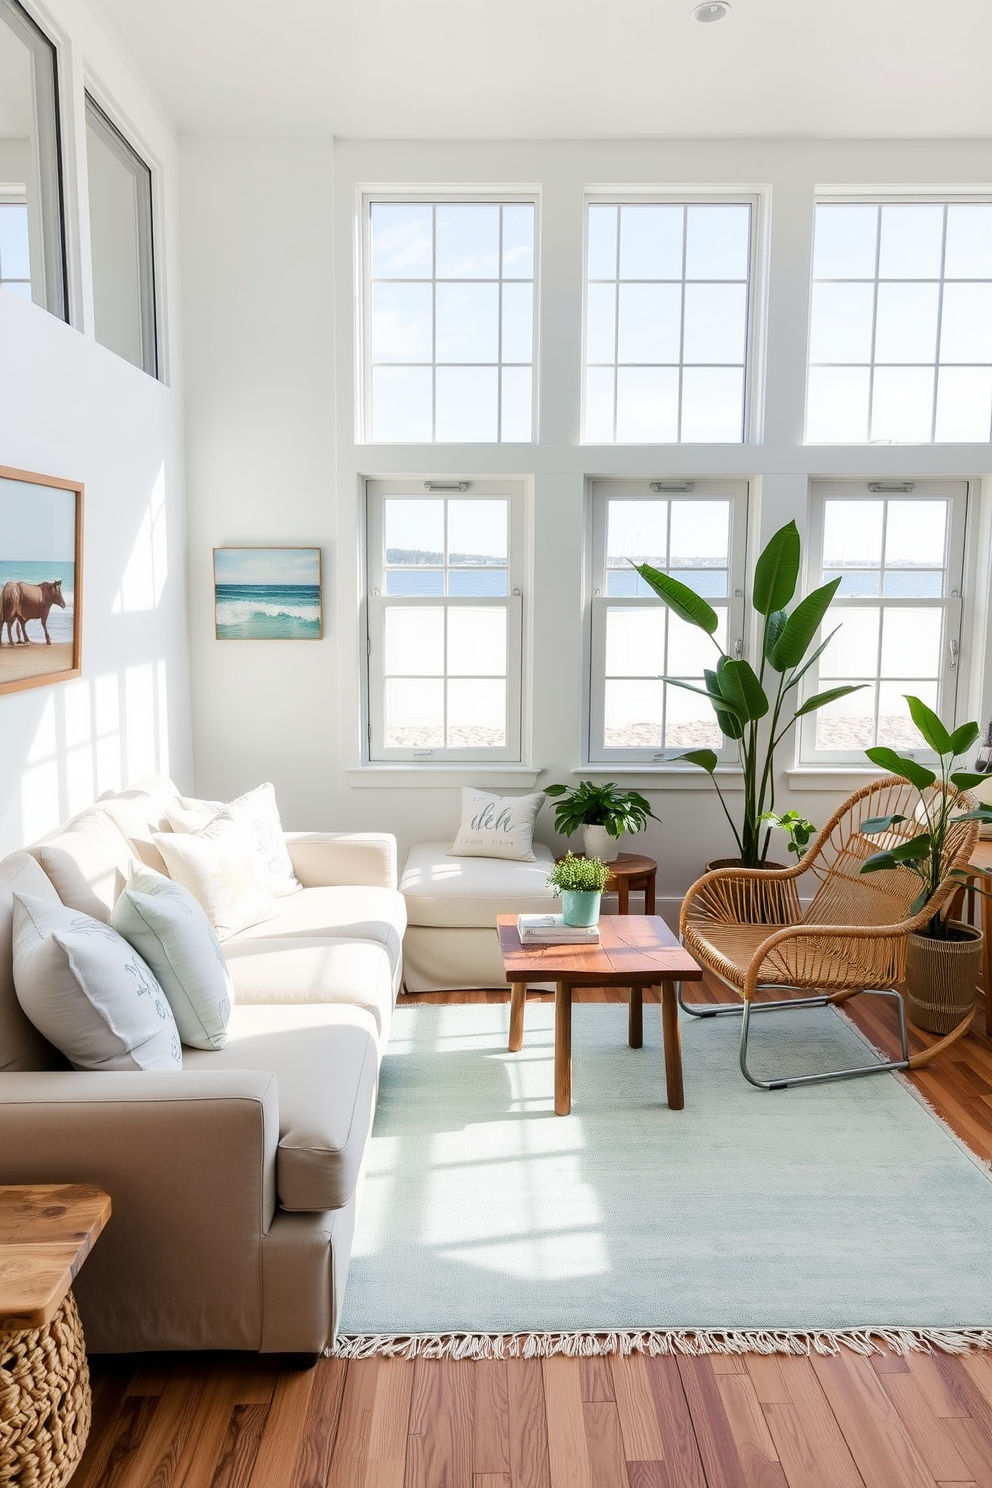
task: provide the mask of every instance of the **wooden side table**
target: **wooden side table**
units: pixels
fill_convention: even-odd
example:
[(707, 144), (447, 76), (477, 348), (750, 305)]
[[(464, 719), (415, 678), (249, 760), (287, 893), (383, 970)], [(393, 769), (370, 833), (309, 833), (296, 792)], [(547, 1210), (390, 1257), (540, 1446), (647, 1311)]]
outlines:
[(91, 1420), (91, 1395), (83, 1335), (70, 1285), (111, 1214), (111, 1200), (104, 1191), (85, 1185), (0, 1186), (0, 1483), (30, 1484), (32, 1488), (60, 1488), (71, 1479), (85, 1446)]

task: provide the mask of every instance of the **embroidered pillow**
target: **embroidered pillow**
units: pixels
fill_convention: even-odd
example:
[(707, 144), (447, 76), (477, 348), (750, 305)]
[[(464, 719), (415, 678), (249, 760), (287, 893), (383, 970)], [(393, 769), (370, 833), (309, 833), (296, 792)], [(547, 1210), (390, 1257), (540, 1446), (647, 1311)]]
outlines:
[(461, 820), (457, 838), (447, 855), (459, 857), (485, 857), (531, 862), (536, 861), (532, 843), (534, 826), (537, 814), (545, 798), (543, 793), (512, 797), (503, 797), (469, 787), (463, 787)]
[(29, 1021), (79, 1070), (131, 1071), (136, 1070), (173, 1071), (182, 1069), (180, 1037), (170, 1005), (155, 975), (127, 941), (106, 923), (65, 906), (18, 893), (13, 894), (13, 972), (16, 995)]
[(224, 820), (220, 814), (199, 832), (155, 834), (154, 841), (166, 863), (170, 877), (184, 886), (203, 908), (219, 940), (223, 941), (254, 924), (275, 916), (275, 904), (264, 867), (248, 827), (237, 821)]
[(239, 821), (249, 826), (255, 851), (262, 862), (271, 892), (278, 898), (297, 892), (302, 886), (295, 875), (284, 837), (273, 785), (266, 783), (226, 804), (183, 797), (180, 808), (171, 808), (168, 813), (169, 822), (175, 832), (188, 833), (202, 830), (209, 824), (220, 821)]
[(203, 908), (183, 885), (143, 865), (136, 864), (111, 914), (111, 925), (136, 949), (155, 973), (170, 1003), (183, 1045), (203, 1049), (220, 1049), (225, 1045), (232, 1002), (231, 979), (220, 945)]

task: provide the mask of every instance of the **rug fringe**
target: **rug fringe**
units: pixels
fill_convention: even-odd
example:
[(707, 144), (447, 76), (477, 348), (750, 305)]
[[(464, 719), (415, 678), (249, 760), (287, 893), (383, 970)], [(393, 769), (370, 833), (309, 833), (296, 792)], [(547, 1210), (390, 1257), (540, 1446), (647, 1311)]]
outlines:
[(915, 1352), (965, 1353), (973, 1349), (992, 1349), (992, 1328), (920, 1329), (869, 1327), (856, 1329), (814, 1330), (653, 1329), (595, 1333), (567, 1332), (531, 1332), (506, 1335), (466, 1333), (430, 1334), (380, 1334), (341, 1336), (325, 1354), (340, 1359), (366, 1359), (374, 1356), (433, 1359), (468, 1360), (646, 1354), (651, 1355), (762, 1354), (835, 1355), (846, 1349), (862, 1356), (890, 1352), (900, 1355)]

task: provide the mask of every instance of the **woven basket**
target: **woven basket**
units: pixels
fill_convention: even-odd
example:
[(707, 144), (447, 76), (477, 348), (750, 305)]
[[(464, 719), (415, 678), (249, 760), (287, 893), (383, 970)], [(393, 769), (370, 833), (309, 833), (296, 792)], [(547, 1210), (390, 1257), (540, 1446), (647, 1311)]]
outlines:
[(973, 927), (953, 920), (951, 927), (966, 934), (967, 938), (960, 940), (940, 940), (913, 932), (909, 938), (906, 960), (906, 978), (909, 1017), (919, 1028), (942, 1034), (951, 1032), (973, 1010), (982, 960), (982, 933)]
[(0, 1334), (0, 1484), (13, 1484), (20, 1488), (60, 1488), (70, 1480), (84, 1449), (91, 1421), (91, 1393), (82, 1330), (74, 1298), (70, 1291), (50, 1323), (43, 1328)]

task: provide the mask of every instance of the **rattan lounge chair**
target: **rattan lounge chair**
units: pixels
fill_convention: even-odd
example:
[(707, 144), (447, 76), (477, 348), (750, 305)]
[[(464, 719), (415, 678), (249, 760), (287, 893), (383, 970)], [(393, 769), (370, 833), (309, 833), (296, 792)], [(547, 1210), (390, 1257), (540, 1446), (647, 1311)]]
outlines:
[[(869, 856), (920, 831), (914, 816), (920, 792), (904, 780), (889, 776), (854, 793), (826, 824), (797, 866), (779, 870), (722, 868), (708, 873), (691, 886), (681, 906), (680, 931), (684, 946), (702, 966), (741, 996), (743, 1002), (730, 1005), (688, 1005), (678, 996), (684, 1011), (698, 1017), (742, 1016), (740, 1063), (745, 1078), (764, 1089), (776, 1089), (884, 1071), (920, 1067), (966, 1030), (967, 1021), (935, 1045), (911, 1057), (903, 1001), (895, 986), (903, 978), (909, 935), (926, 924), (961, 887), (949, 876), (918, 914), (908, 912), (919, 891), (920, 880), (906, 868), (861, 874), (860, 867)], [(902, 1057), (852, 1068), (762, 1080), (747, 1066), (752, 1014), (773, 1010), (841, 1004), (859, 992), (893, 998), (898, 1012)], [(966, 868), (979, 831), (977, 822), (959, 822), (950, 827), (951, 867)], [(904, 813), (910, 821), (869, 837), (859, 830), (864, 819)], [(800, 904), (799, 881), (819, 881), (807, 909)], [(792, 994), (780, 999), (755, 1001), (755, 994), (772, 988)]]

